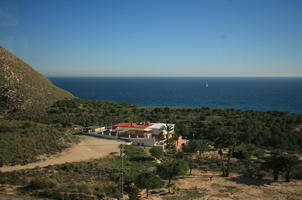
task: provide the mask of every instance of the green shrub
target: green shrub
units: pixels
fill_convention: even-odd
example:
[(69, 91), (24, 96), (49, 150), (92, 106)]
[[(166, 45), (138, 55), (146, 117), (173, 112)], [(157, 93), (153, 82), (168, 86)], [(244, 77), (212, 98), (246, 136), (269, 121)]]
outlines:
[(302, 166), (298, 167), (297, 168), (293, 170), (292, 174), (292, 178), (295, 179), (297, 179), (302, 180)]
[(70, 191), (80, 193), (91, 194), (93, 193), (93, 189), (91, 188), (86, 184), (77, 184), (75, 185), (69, 186)]
[(44, 178), (40, 177), (41, 178), (36, 178), (32, 179), (26, 188), (28, 189), (32, 189), (34, 190), (39, 189), (50, 188), (54, 188), (58, 185), (57, 184), (54, 180), (48, 178)]
[(256, 178), (258, 174), (258, 169), (253, 167), (250, 167), (246, 169), (244, 173), (245, 176), (252, 178)]
[(0, 166), (5, 165), (14, 165), (19, 164), (23, 165), (32, 162), (36, 161), (39, 155), (47, 154), (51, 154), (59, 152), (66, 148), (71, 141), (70, 139), (75, 137), (70, 134), (64, 133), (67, 129), (56, 128), (52, 126), (43, 124), (26, 121), (4, 120), (0, 119)]
[(163, 158), (165, 154), (162, 147), (154, 146), (156, 147), (152, 147), (150, 150), (150, 152), (151, 156), (157, 159), (161, 159)]

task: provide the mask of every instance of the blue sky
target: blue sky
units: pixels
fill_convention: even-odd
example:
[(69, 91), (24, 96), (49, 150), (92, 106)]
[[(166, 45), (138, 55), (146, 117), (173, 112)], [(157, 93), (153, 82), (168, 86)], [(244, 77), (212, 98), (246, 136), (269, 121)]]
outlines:
[(35, 0), (0, 0), (0, 44), (14, 53), (36, 69), (47, 76), (302, 76), (302, 1), (298, 0), (135, 0)]

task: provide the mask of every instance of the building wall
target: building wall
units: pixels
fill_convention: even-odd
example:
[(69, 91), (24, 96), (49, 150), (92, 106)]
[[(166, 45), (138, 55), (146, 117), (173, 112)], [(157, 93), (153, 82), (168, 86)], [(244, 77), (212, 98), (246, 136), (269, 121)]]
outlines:
[(130, 141), (134, 144), (132, 145), (145, 146), (154, 146), (155, 144), (155, 139), (153, 138), (130, 138), (129, 141)]
[(179, 136), (176, 142), (176, 146), (177, 150), (181, 150), (182, 144), (183, 143), (182, 140), (182, 136)]
[(107, 135), (105, 135), (94, 133), (81, 133), (84, 135), (92, 136), (97, 137), (109, 139), (119, 139), (115, 136)]

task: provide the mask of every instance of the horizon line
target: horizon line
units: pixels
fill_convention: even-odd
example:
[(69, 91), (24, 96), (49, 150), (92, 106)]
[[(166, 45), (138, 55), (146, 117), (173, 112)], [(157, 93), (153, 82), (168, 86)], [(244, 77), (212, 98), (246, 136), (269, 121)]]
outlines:
[(45, 75), (46, 77), (53, 78), (57, 77), (72, 78), (106, 78), (104, 77), (113, 78), (146, 78), (150, 77), (150, 78), (154, 77), (154, 78), (158, 77), (167, 78), (171, 77), (172, 78), (198, 78), (239, 78), (302, 78), (302, 75)]

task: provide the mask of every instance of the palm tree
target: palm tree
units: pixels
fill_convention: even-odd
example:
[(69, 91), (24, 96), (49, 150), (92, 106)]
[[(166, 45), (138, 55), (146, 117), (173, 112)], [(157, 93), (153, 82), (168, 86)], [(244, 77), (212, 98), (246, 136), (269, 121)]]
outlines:
[(166, 124), (165, 128), (166, 132), (166, 138), (169, 139), (171, 135), (170, 136), (171, 131), (175, 130), (174, 129), (173, 125), (169, 124)]
[(174, 130), (174, 129), (173, 125), (169, 124), (165, 124), (167, 125), (163, 125), (160, 130), (161, 130), (161, 134), (164, 135), (164, 132), (166, 132), (165, 135), (165, 141), (168, 152), (169, 152), (173, 154), (175, 153), (176, 149), (175, 145), (175, 141), (171, 138), (171, 131)]

